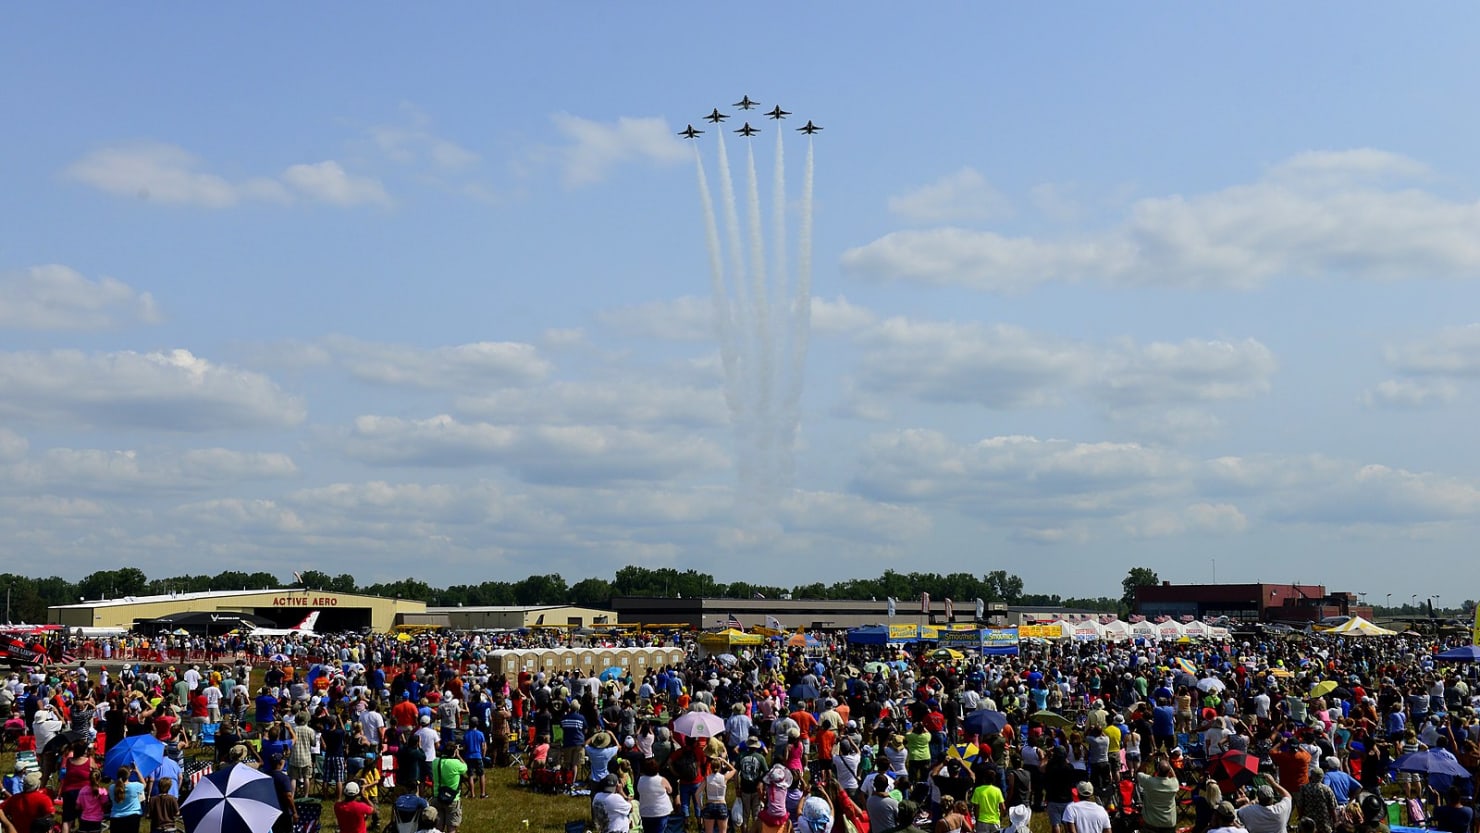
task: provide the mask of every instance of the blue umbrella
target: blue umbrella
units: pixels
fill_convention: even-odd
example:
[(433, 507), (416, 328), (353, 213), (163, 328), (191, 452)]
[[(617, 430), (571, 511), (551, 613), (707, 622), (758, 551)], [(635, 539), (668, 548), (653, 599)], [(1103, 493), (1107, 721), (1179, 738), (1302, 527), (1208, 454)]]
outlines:
[(611, 666), (602, 671), (599, 677), (602, 681), (610, 681), (618, 679), (624, 674), (624, 670), (619, 667)]
[(1436, 655), (1436, 659), (1440, 660), (1460, 662), (1480, 662), (1480, 646), (1471, 645), (1453, 648)]
[(180, 808), (187, 833), (256, 833), (269, 830), (282, 813), (271, 776), (243, 764), (237, 764), (206, 776), (195, 786)]
[(963, 724), (966, 733), (983, 736), (1001, 733), (1006, 724), (1006, 717), (1003, 713), (987, 709), (978, 709), (968, 714), (965, 718)]
[(163, 742), (151, 735), (139, 735), (128, 737), (107, 750), (103, 765), (103, 771), (107, 777), (112, 778), (120, 767), (127, 765), (134, 768), (140, 778), (150, 777), (158, 770), (165, 756), (165, 746)]
[(1469, 778), (1470, 774), (1457, 760), (1453, 754), (1441, 749), (1429, 749), (1405, 755), (1395, 761), (1394, 768), (1399, 771), (1423, 773), (1432, 776), (1437, 775), (1465, 779)]
[(803, 683), (799, 683), (792, 686), (788, 691), (788, 695), (791, 700), (806, 700), (815, 699), (820, 695), (817, 689), (814, 685)]

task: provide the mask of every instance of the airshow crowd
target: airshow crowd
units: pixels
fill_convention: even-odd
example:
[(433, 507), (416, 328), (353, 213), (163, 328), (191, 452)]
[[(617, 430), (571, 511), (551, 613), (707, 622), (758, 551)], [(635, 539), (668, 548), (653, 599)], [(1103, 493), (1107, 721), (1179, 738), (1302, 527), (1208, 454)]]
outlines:
[[(1476, 665), (1437, 661), (1438, 641), (1419, 637), (1348, 639), (1248, 634), (1215, 643), (1024, 643), (1014, 655), (961, 654), (924, 645), (852, 647), (839, 636), (812, 648), (762, 647), (709, 655), (683, 634), (611, 637), (623, 644), (688, 646), (688, 663), (638, 672), (616, 668), (499, 675), (489, 669), (494, 649), (553, 643), (553, 634), (443, 634), (267, 638), (220, 642), (218, 661), (170, 662), (170, 643), (115, 640), (106, 659), (18, 670), (0, 685), (0, 719), (22, 765), (4, 783), (4, 830), (131, 831), (177, 829), (180, 797), (201, 765), (256, 767), (270, 775), (283, 813), (273, 830), (289, 833), (317, 800), (332, 803), (338, 830), (459, 830), (465, 801), (519, 801), (521, 788), (590, 795), (592, 828), (599, 833), (642, 831), (890, 833), (897, 831), (1026, 831), (1038, 816), (1055, 833), (1206, 831), (1375, 833), (1404, 820), (1455, 833), (1476, 833), (1470, 792), (1480, 765)], [(103, 767), (106, 752), (151, 737), (164, 750), (159, 765)], [(487, 769), (518, 766), (520, 786), (489, 790)]]

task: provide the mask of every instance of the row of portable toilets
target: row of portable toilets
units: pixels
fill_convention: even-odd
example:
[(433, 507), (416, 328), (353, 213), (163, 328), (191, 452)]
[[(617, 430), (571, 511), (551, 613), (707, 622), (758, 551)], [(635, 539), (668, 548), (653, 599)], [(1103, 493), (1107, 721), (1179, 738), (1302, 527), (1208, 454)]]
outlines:
[(639, 676), (648, 669), (680, 664), (685, 661), (686, 653), (683, 648), (664, 647), (660, 648), (537, 648), (498, 650), (489, 654), (490, 671), (495, 674), (514, 675), (520, 672), (532, 673), (537, 672), (563, 673), (578, 671), (594, 676), (609, 668), (619, 668)]

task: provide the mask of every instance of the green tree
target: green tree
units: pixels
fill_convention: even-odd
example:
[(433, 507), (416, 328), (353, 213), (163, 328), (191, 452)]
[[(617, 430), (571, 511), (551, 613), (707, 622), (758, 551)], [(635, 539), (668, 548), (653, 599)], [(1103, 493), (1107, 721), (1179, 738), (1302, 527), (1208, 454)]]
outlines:
[(610, 582), (604, 579), (591, 577), (584, 579), (570, 586), (568, 593), (568, 599), (571, 604), (588, 607), (602, 608), (609, 604), (612, 594), (612, 587)]
[(300, 580), (299, 584), (306, 589), (329, 589), (333, 583), (334, 579), (327, 573), (317, 570), (304, 570), (299, 574)]
[(1129, 611), (1137, 611), (1137, 587), (1156, 585), (1160, 582), (1156, 572), (1147, 567), (1134, 567), (1129, 570), (1127, 575), (1122, 582), (1123, 593), (1120, 601), (1122, 606)]

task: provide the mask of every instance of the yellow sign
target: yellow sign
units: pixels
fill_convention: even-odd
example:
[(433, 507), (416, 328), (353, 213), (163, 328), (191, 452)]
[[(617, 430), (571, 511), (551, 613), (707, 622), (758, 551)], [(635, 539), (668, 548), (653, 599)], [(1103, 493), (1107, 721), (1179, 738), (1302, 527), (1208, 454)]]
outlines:
[(889, 624), (889, 640), (911, 640), (919, 637), (919, 626), (915, 624)]
[(1062, 637), (1062, 628), (1057, 625), (1025, 625), (1017, 627), (1019, 638), (1026, 639), (1034, 638), (1045, 639), (1054, 639)]

